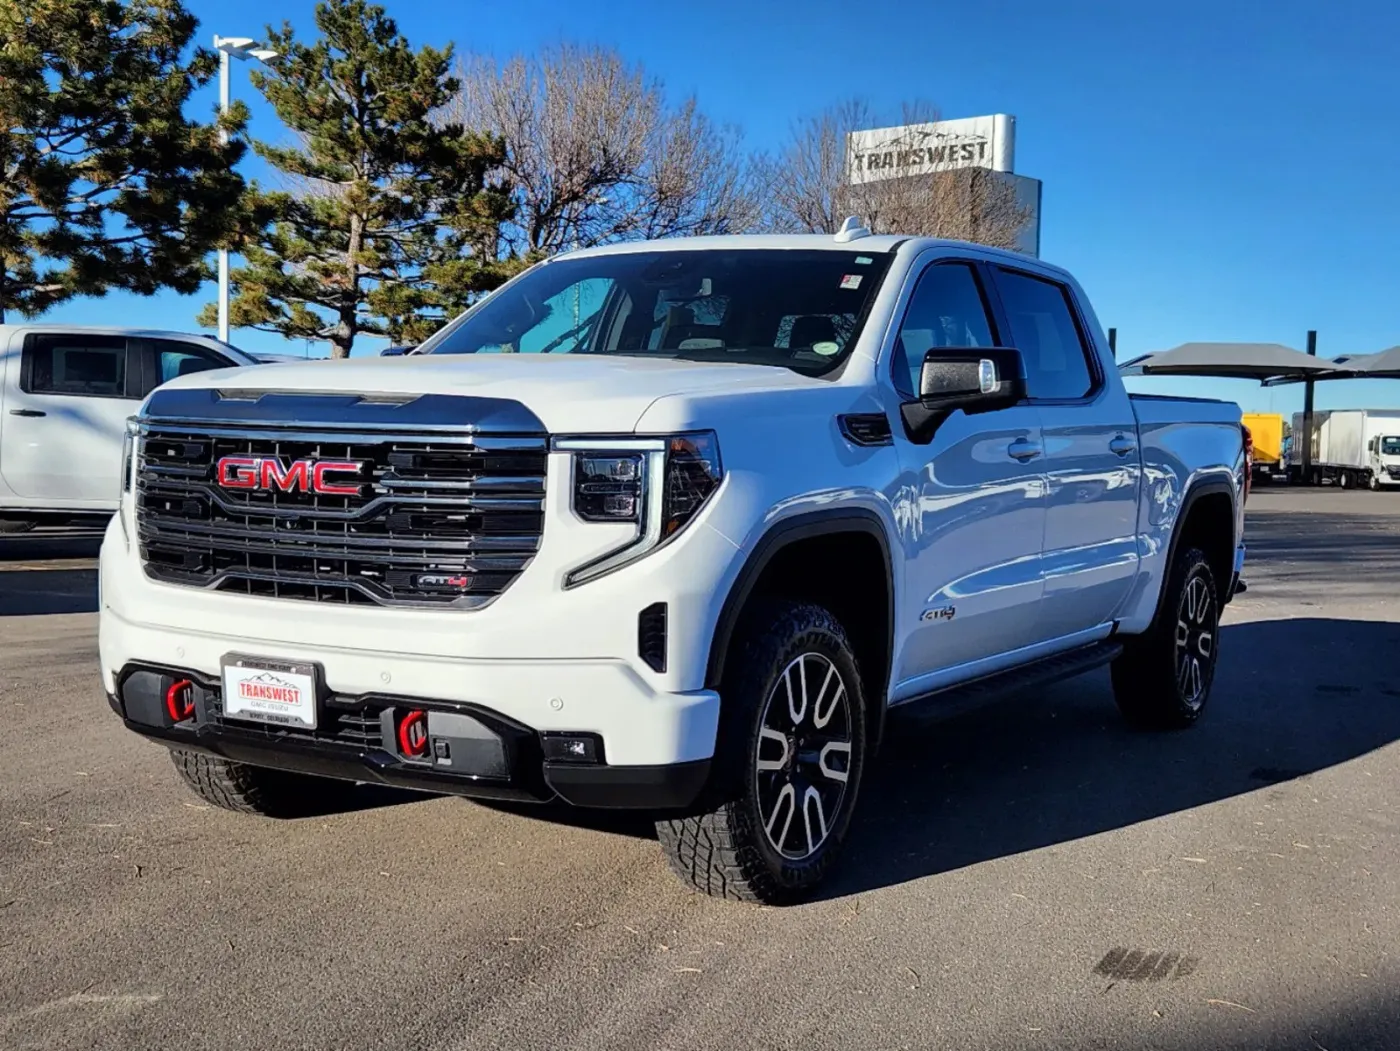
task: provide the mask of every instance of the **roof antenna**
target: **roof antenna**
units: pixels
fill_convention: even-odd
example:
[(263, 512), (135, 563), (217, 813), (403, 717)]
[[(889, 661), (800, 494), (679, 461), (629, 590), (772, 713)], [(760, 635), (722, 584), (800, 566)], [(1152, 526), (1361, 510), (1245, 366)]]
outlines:
[(871, 231), (863, 225), (860, 219), (855, 216), (849, 216), (844, 221), (833, 239), (838, 243), (844, 243), (872, 235)]

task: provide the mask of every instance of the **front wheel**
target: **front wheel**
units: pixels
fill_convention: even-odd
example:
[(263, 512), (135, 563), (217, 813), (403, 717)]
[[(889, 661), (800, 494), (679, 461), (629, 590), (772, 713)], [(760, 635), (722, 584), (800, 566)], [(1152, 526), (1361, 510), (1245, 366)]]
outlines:
[(1217, 661), (1220, 607), (1219, 594), (1208, 560), (1200, 549), (1191, 548), (1178, 552), (1168, 571), (1165, 599), (1154, 623), (1144, 635), (1130, 639), (1112, 666), (1112, 681), (1116, 703), (1131, 725), (1153, 729), (1174, 729), (1192, 726), (1204, 711), (1211, 689)]
[(717, 765), (719, 803), (707, 813), (657, 823), (658, 836), (674, 872), (694, 888), (710, 896), (786, 905), (809, 896), (835, 864), (852, 818), (864, 767), (867, 743), (865, 702), (855, 658), (843, 627), (828, 610), (812, 604), (776, 603), (748, 618), (729, 661), (721, 691), (722, 722)]
[(1369, 476), (1368, 483), (1368, 488), (1373, 492), (1379, 491), (1382, 486), (1379, 477), (1376, 473), (1372, 472)]
[(170, 753), (174, 765), (188, 787), (206, 802), (225, 810), (277, 818), (300, 817), (319, 812), (334, 790), (330, 779), (249, 765), (173, 748)]

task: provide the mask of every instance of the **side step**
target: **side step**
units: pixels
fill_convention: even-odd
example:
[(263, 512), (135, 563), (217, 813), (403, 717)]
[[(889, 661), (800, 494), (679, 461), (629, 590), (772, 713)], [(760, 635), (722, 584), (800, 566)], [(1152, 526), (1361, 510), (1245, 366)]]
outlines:
[(1058, 654), (1018, 667), (942, 688), (901, 703), (894, 710), (916, 708), (919, 720), (950, 718), (1003, 699), (1012, 693), (1049, 684), (1086, 673), (1107, 665), (1121, 654), (1124, 648), (1121, 642), (1110, 639), (1064, 653)]

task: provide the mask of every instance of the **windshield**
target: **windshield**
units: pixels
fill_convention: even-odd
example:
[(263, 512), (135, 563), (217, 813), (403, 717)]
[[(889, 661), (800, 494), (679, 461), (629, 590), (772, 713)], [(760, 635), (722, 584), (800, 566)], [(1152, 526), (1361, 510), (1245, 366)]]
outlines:
[(889, 264), (889, 254), (820, 250), (737, 249), (651, 251), (557, 260), (534, 268), (480, 303), (423, 346), (424, 354), (510, 353), (601, 354), (774, 365), (818, 374), (834, 367), (852, 348), (870, 303)]
[(1400, 437), (1387, 436), (1381, 439), (1381, 451), (1382, 455), (1400, 455)]

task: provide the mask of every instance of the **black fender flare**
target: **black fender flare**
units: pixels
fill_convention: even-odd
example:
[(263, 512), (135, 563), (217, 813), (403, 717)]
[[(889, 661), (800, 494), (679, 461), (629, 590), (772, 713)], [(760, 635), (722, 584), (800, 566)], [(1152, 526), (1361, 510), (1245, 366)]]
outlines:
[[(1188, 487), (1173, 525), (1163, 570), (1162, 582), (1154, 612), (1152, 623), (1156, 624), (1161, 615), (1166, 596), (1166, 584), (1176, 556), (1181, 534), (1195, 504), (1204, 497), (1215, 495), (1224, 495), (1230, 498), (1232, 510), (1231, 518), (1233, 539), (1233, 525), (1237, 511), (1234, 490), (1228, 481), (1216, 478), (1200, 479)], [(1229, 602), (1233, 581), (1217, 582), (1223, 596), (1222, 605)]]
[(739, 619), (762, 574), (778, 553), (794, 543), (820, 536), (856, 532), (872, 536), (880, 546), (885, 569), (887, 596), (885, 673), (879, 696), (868, 699), (875, 714), (870, 755), (875, 754), (882, 739), (888, 706), (888, 681), (893, 672), (895, 585), (890, 543), (883, 521), (875, 512), (865, 508), (846, 507), (821, 509), (798, 514), (774, 524), (753, 547), (730, 588), (721, 609), (710, 643), (705, 680), (707, 688), (718, 690), (723, 677), (726, 657)]

